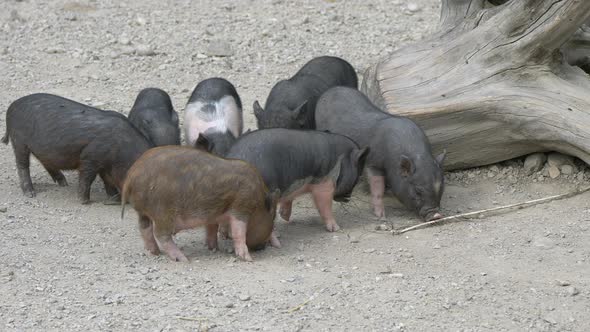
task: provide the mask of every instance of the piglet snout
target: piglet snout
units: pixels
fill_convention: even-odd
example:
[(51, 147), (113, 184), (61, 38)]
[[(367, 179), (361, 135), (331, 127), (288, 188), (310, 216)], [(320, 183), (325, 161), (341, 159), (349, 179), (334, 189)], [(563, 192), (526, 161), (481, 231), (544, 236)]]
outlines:
[(430, 216), (431, 217), (427, 219), (427, 221), (431, 221), (436, 220), (443, 218), (443, 215), (442, 214), (437, 212)]

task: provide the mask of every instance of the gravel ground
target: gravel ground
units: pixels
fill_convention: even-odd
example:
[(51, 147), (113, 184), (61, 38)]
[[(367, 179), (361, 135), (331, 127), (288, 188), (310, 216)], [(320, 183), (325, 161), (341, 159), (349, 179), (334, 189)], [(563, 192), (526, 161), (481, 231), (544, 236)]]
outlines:
[[(222, 250), (213, 253), (205, 249), (203, 229), (178, 234), (177, 243), (192, 262), (183, 265), (145, 254), (132, 208), (123, 221), (119, 220), (120, 207), (99, 204), (106, 197), (101, 185), (95, 185), (90, 197), (95, 203), (84, 207), (77, 202), (75, 185), (60, 189), (35, 160), (30, 171), (39, 196), (28, 200), (20, 192), (11, 146), (1, 146), (0, 151), (0, 299), (0, 330), (15, 331), (79, 330), (106, 331), (136, 330), (147, 331), (331, 331), (350, 330), (397, 331), (590, 331), (590, 222), (589, 194), (503, 214), (492, 215), (393, 236), (387, 231), (419, 222), (392, 200), (386, 200), (388, 221), (384, 222), (371, 217), (365, 183), (359, 186), (351, 203), (334, 207), (342, 232), (327, 234), (309, 198), (295, 202), (292, 222), (277, 221), (283, 247), (253, 253), (254, 263), (237, 262), (228, 251), (232, 243), (221, 242)], [(251, 104), (258, 99), (262, 104), (274, 82), (288, 77), (313, 56), (338, 55), (350, 61), (360, 73), (373, 62), (405, 44), (419, 40), (436, 30), (440, 4), (435, 0), (394, 1), (250, 1), (154, 1), (23, 1), (3, 0), (0, 27), (0, 132), (5, 132), (5, 110), (12, 101), (29, 93), (50, 92), (102, 108), (127, 113), (140, 89), (153, 85), (169, 92), (177, 109), (181, 113), (195, 84), (211, 76), (223, 76), (235, 84), (244, 103), (246, 128), (254, 128)], [(568, 167), (548, 165), (528, 176), (521, 159), (487, 167), (448, 173), (443, 208), (446, 215), (489, 208), (571, 191), (576, 187), (589, 185), (590, 171), (577, 161)], [(77, 184), (75, 172), (66, 173), (69, 183)]]

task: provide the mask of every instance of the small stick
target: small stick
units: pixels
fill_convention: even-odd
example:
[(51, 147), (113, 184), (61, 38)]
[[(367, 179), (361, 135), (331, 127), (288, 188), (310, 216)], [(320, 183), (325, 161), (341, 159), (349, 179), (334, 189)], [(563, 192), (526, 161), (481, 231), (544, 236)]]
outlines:
[(177, 319), (189, 321), (198, 321), (200, 322), (205, 321), (208, 319), (204, 317), (190, 317), (176, 316)]
[(408, 232), (414, 230), (428, 227), (435, 224), (441, 224), (445, 222), (462, 218), (465, 218), (482, 214), (502, 210), (514, 208), (521, 208), (528, 207), (556, 200), (572, 197), (586, 192), (590, 190), (590, 186), (567, 193), (528, 201), (520, 203), (513, 204), (482, 210), (460, 214), (422, 223), (406, 228), (399, 230), (393, 230), (391, 234), (396, 235)]
[(296, 311), (300, 310), (306, 305), (313, 300), (314, 297), (313, 296), (309, 298), (309, 299), (302, 303), (288, 310), (287, 309), (287, 313), (292, 313)]

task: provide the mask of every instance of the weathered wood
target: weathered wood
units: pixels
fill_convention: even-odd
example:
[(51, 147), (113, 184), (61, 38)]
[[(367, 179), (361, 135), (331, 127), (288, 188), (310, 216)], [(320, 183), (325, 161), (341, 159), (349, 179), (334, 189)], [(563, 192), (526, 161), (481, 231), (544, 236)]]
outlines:
[(484, 1), (442, 0), (441, 31), (430, 39), (404, 48), (367, 70), (361, 89), (379, 106), (389, 112), (413, 118), (426, 132), (436, 152), (447, 149), (446, 169), (471, 167), (493, 163), (538, 151), (554, 150), (576, 156), (590, 164), (590, 79), (580, 68), (569, 66), (559, 50), (590, 16), (590, 1), (572, 0), (555, 1), (545, 0), (527, 0), (511, 1), (496, 7), (486, 8)]

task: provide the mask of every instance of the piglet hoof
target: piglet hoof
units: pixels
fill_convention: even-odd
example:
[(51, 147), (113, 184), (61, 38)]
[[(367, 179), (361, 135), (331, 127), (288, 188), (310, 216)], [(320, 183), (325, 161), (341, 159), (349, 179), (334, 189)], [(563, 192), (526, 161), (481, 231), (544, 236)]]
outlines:
[(104, 205), (121, 205), (121, 198), (119, 194), (115, 194), (117, 195), (111, 196), (104, 201), (103, 202)]
[(81, 199), (80, 202), (82, 205), (88, 205), (92, 202), (88, 199)]
[(274, 231), (271, 234), (270, 240), (269, 241), (271, 246), (275, 248), (281, 248), (281, 244), (276, 235)]
[(158, 256), (160, 253), (160, 251), (158, 247), (157, 246), (155, 247), (146, 247), (146, 249), (151, 255)]
[(329, 232), (336, 232), (340, 230), (340, 228), (337, 224), (336, 222), (331, 222), (326, 224), (326, 230)]
[(169, 255), (170, 259), (176, 262), (187, 263), (188, 261), (188, 259), (181, 253), (179, 254)]
[(58, 186), (63, 187), (68, 186), (68, 183), (66, 179), (64, 178), (60, 179), (59, 179), (55, 182), (57, 182)]
[(218, 250), (218, 246), (217, 239), (216, 239), (213, 241), (212, 241), (208, 239), (207, 242), (207, 246), (208, 250), (212, 251), (213, 252), (217, 252)]
[(26, 191), (25, 190), (24, 195), (29, 198), (33, 198), (36, 197), (36, 192), (32, 190), (28, 190), (30, 191)]
[(244, 246), (235, 247), (234, 249), (237, 256), (247, 262), (252, 262), (253, 260), (249, 253), (247, 246), (244, 245)]
[(374, 207), (373, 211), (375, 216), (380, 219), (385, 219), (385, 212), (383, 207)]
[(433, 214), (430, 218), (429, 217), (427, 221), (432, 221), (440, 219), (444, 218), (443, 217), (443, 215), (439, 213), (437, 213)]

